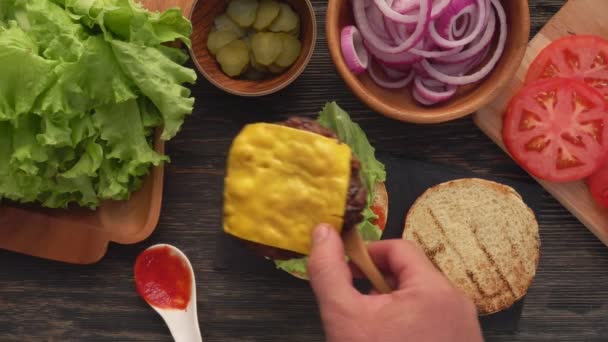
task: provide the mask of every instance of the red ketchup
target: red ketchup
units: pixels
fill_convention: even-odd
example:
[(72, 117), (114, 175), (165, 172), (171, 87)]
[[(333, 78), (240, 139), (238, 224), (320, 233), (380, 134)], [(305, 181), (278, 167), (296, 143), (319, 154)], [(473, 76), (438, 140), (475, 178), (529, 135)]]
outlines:
[(189, 268), (185, 260), (168, 246), (160, 246), (147, 249), (138, 256), (134, 268), (136, 285), (139, 295), (143, 298), (151, 305), (159, 308), (168, 309), (176, 309), (183, 310), (187, 307), (191, 297), (193, 279)]

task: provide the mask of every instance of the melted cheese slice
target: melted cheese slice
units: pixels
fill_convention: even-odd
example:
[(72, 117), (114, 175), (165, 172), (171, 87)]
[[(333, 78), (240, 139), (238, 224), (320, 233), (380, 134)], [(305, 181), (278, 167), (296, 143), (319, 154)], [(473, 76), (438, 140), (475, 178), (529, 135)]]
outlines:
[(308, 255), (310, 248), (311, 231), (318, 223), (330, 223), (340, 231), (342, 228), (350, 176), (351, 151), (349, 147), (335, 139), (328, 138), (309, 132), (275, 124), (258, 123), (246, 126), (234, 140), (229, 153), (224, 192), (224, 231), (242, 239)]

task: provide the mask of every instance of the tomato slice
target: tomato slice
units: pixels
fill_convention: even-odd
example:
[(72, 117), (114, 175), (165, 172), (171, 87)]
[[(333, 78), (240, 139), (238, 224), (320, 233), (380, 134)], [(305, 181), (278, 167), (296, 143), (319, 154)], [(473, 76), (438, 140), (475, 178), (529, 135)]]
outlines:
[(380, 230), (384, 231), (387, 219), (386, 215), (385, 210), (382, 206), (373, 204), (371, 208), (373, 212), (377, 215), (377, 217), (372, 223), (380, 228)]
[(372, 211), (376, 214), (377, 217), (372, 223), (377, 226), (383, 231), (384, 231), (387, 222), (388, 208), (388, 196), (385, 185), (384, 183), (378, 183), (374, 188), (373, 201), (371, 207)]
[(524, 87), (512, 98), (503, 120), (503, 139), (508, 150), (516, 161), (535, 177), (554, 182), (565, 182), (586, 178), (602, 166), (608, 155), (608, 103), (599, 92), (582, 82), (559, 78), (538, 81)]
[(561, 77), (580, 80), (595, 88), (608, 100), (608, 41), (597, 36), (589, 35), (574, 35), (564, 37), (556, 40), (546, 47), (541, 52), (533, 62), (528, 71), (526, 79), (526, 85), (538, 79)]
[(604, 167), (589, 177), (587, 184), (593, 197), (598, 204), (608, 209), (608, 163)]

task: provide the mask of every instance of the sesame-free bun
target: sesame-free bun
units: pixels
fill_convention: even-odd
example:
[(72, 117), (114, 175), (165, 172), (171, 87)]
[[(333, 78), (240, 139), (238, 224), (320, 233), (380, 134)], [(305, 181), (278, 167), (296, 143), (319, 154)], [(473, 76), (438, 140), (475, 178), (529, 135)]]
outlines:
[(539, 227), (533, 212), (524, 202), (521, 196), (513, 188), (497, 183), (481, 179), (471, 178), (452, 181), (440, 184), (429, 189), (418, 198), (407, 214), (403, 238), (417, 243), (441, 272), (456, 286), (474, 301), (480, 315), (491, 314), (508, 308), (525, 295), (534, 278), (540, 257)]

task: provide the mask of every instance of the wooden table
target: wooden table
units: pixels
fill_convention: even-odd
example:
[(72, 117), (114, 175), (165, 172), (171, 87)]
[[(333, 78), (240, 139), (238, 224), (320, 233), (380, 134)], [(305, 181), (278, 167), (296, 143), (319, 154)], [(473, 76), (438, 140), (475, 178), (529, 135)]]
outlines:
[[(246, 275), (228, 272), (216, 272), (213, 268), (216, 234), (221, 222), (221, 202), (225, 156), (232, 138), (244, 123), (260, 120), (278, 120), (289, 115), (314, 115), (328, 100), (336, 100), (362, 125), (378, 150), (392, 152), (404, 157), (460, 166), (474, 171), (533, 182), (526, 174), (474, 126), (470, 118), (435, 126), (418, 126), (392, 121), (370, 111), (353, 96), (336, 73), (328, 54), (324, 34), (325, 1), (315, 1), (320, 35), (314, 58), (306, 71), (294, 84), (278, 94), (258, 99), (237, 98), (220, 92), (201, 77), (193, 92), (196, 97), (196, 112), (188, 119), (182, 132), (167, 146), (173, 162), (166, 168), (166, 185), (161, 221), (155, 233), (145, 243), (129, 246), (112, 245), (103, 261), (91, 266), (73, 266), (0, 251), (0, 341), (136, 341), (170, 341), (170, 336), (162, 321), (136, 294), (132, 277), (132, 267), (136, 255), (147, 246), (162, 242), (177, 245), (190, 256), (197, 278), (199, 315), (205, 341), (322, 341), (323, 337), (314, 298), (307, 284), (278, 271), (269, 275)], [(541, 224), (542, 256), (538, 274), (526, 300), (518, 331), (514, 333), (488, 330), (484, 332), (488, 341), (606, 341), (608, 337), (608, 250), (554, 199), (546, 194), (538, 215)], [(564, 4), (564, 0), (531, 0), (533, 34)]]

